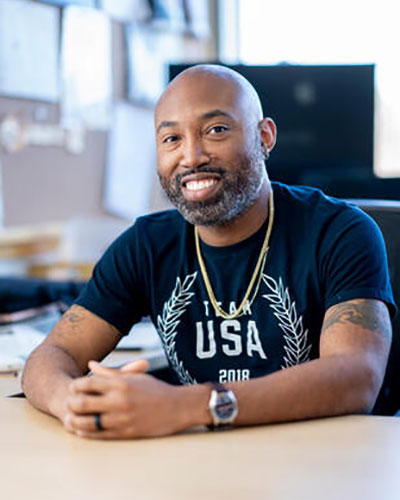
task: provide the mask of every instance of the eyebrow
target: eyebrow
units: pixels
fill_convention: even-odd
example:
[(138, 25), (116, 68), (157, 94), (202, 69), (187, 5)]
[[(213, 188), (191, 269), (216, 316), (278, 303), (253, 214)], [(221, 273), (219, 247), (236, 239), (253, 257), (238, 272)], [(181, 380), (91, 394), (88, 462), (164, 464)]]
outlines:
[(162, 121), (157, 128), (156, 132), (159, 133), (162, 128), (168, 127), (172, 127), (177, 125), (179, 123), (175, 121)]
[[(222, 110), (218, 109), (214, 109), (199, 116), (201, 120), (205, 120), (221, 116), (225, 117), (231, 120), (233, 120), (234, 119), (232, 115)], [(165, 128), (166, 127), (173, 127), (178, 125), (178, 121), (162, 121), (158, 126), (156, 132), (159, 133), (161, 129)]]
[(214, 110), (207, 112), (200, 116), (201, 119), (208, 119), (216, 117), (223, 116), (231, 120), (235, 119), (233, 117), (233, 116), (226, 112), (222, 110), (218, 109), (214, 109)]

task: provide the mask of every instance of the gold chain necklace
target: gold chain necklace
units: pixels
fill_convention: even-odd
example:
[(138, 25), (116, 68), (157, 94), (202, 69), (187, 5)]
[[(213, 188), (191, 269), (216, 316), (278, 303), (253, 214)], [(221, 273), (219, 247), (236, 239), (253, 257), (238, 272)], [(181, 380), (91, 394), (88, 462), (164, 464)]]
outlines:
[(201, 271), (208, 295), (216, 313), (225, 319), (233, 319), (240, 316), (250, 296), (252, 290), (257, 279), (257, 285), (253, 295), (249, 303), (249, 307), (253, 302), (259, 289), (269, 247), (268, 246), (273, 225), (274, 215), (274, 204), (273, 193), (271, 189), (269, 199), (269, 218), (268, 225), (265, 237), (258, 259), (257, 263), (248, 287), (243, 299), (238, 309), (232, 314), (226, 313), (218, 304), (211, 285), (207, 272), (203, 258), (201, 254), (199, 238), (197, 227), (195, 227), (195, 240), (197, 256)]

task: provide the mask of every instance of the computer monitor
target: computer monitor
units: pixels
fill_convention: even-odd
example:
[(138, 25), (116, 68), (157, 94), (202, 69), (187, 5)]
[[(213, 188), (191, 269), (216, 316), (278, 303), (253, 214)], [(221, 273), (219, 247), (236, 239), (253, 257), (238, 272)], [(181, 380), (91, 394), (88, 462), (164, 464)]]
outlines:
[[(373, 172), (374, 100), (374, 65), (301, 65), (281, 64), (260, 66), (234, 65), (229, 66), (243, 75), (251, 82), (259, 94), (265, 115), (273, 118), (278, 127), (278, 141), (267, 165), (272, 178), (294, 182), (307, 170), (333, 172), (340, 177), (348, 172), (356, 172), (369, 177)], [(170, 65), (169, 76), (171, 80), (189, 65)]]

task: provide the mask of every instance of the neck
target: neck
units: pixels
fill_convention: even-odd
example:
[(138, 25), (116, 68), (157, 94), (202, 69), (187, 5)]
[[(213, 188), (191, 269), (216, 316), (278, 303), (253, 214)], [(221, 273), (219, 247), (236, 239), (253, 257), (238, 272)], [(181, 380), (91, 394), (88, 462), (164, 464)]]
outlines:
[(245, 212), (238, 217), (224, 224), (213, 226), (197, 226), (198, 233), (202, 241), (213, 246), (228, 246), (239, 242), (249, 237), (260, 229), (268, 216), (268, 202), (271, 190), (270, 182), (267, 179), (263, 184), (258, 197), (251, 207)]

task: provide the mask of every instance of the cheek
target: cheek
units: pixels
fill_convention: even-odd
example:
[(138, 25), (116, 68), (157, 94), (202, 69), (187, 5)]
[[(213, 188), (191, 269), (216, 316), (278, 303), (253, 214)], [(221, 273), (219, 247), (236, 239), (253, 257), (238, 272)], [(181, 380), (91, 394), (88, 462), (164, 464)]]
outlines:
[(174, 155), (170, 155), (163, 153), (158, 150), (157, 153), (157, 169), (158, 175), (167, 178), (171, 177), (175, 169), (175, 162), (173, 156)]
[(250, 137), (250, 134), (247, 135), (237, 134), (228, 141), (224, 141), (218, 144), (218, 146), (215, 150), (215, 153), (222, 158), (233, 160), (239, 156), (242, 156), (248, 152), (254, 145), (254, 139)]
[(211, 145), (214, 147), (208, 149), (209, 157), (212, 162), (221, 162), (229, 164), (234, 163), (238, 155), (243, 153), (242, 149), (238, 143), (234, 141), (229, 141), (221, 143)]

